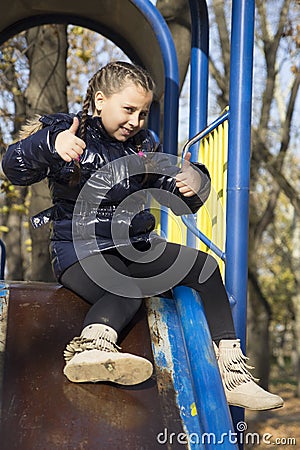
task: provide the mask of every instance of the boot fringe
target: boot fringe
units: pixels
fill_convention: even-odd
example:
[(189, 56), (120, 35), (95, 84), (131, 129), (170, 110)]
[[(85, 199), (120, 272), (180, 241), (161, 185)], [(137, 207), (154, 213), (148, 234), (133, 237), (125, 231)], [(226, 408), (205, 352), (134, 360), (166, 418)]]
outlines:
[(218, 361), (220, 370), (224, 384), (227, 390), (231, 390), (246, 382), (253, 381), (257, 382), (258, 381), (249, 371), (249, 369), (254, 369), (245, 362), (249, 359), (245, 356), (244, 356), (240, 348), (225, 348), (227, 349), (222, 349), (222, 353), (220, 353)]
[(64, 358), (67, 363), (77, 354), (87, 350), (93, 350), (95, 349), (108, 352), (119, 352), (122, 348), (108, 338), (107, 337), (106, 332), (94, 339), (92, 338), (87, 338), (82, 336), (76, 337), (71, 340), (64, 351)]

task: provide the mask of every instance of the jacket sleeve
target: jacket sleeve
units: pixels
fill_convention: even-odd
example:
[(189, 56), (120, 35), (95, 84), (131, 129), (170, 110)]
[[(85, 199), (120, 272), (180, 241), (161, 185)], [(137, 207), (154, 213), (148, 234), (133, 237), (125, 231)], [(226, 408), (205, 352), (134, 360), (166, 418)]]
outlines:
[(60, 168), (64, 161), (57, 153), (54, 146), (55, 138), (57, 134), (70, 126), (69, 122), (66, 114), (66, 119), (58, 121), (57, 116), (45, 116), (40, 119), (45, 127), (24, 139), (10, 145), (7, 149), (2, 160), (2, 168), (4, 173), (13, 185), (30, 185), (40, 181), (46, 177), (51, 169)]
[(158, 152), (152, 153), (146, 155), (149, 160), (148, 165), (148, 172), (151, 166), (148, 183), (149, 188), (153, 188), (151, 193), (156, 200), (161, 204), (168, 207), (177, 215), (196, 213), (205, 202), (210, 194), (211, 184), (210, 174), (204, 164), (198, 163), (192, 163), (194, 169), (199, 173), (201, 180), (201, 185), (199, 191), (194, 195), (190, 197), (186, 197), (180, 193), (179, 189), (176, 186), (176, 176), (180, 169), (178, 166), (179, 158), (175, 156), (161, 153), (161, 147)]

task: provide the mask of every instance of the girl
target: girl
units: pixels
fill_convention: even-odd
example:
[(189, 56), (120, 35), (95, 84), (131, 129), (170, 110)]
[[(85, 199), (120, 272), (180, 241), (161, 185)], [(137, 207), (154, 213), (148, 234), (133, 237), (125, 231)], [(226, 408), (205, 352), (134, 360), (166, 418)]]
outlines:
[(154, 232), (155, 219), (145, 206), (147, 189), (151, 191), (161, 203), (168, 206), (178, 215), (196, 212), (207, 199), (210, 191), (210, 179), (208, 171), (202, 164), (190, 163), (188, 153), (181, 171), (169, 155), (161, 154), (150, 132), (143, 128), (153, 98), (154, 84), (148, 73), (140, 67), (124, 62), (112, 62), (100, 69), (90, 80), (82, 112), (74, 116), (67, 114), (45, 115), (39, 119), (39, 130), (31, 123), (20, 141), (10, 145), (2, 161), (4, 172), (13, 184), (28, 185), (48, 177), (54, 207), (35, 216), (32, 221), (35, 228), (52, 219), (51, 251), (54, 271), (59, 282), (92, 305), (85, 318), (81, 335), (73, 339), (66, 347), (64, 354), (66, 362), (64, 373), (69, 380), (75, 382), (108, 381), (125, 385), (134, 385), (146, 380), (152, 375), (152, 364), (142, 357), (120, 352), (117, 344), (118, 336), (139, 309), (143, 297), (161, 294), (180, 284), (194, 289), (200, 293), (214, 344), (225, 391), (229, 404), (255, 409), (270, 409), (282, 406), (283, 402), (279, 396), (268, 393), (256, 384), (246, 365), (235, 331), (228, 299), (216, 261), (210, 256), (195, 249), (166, 242)]

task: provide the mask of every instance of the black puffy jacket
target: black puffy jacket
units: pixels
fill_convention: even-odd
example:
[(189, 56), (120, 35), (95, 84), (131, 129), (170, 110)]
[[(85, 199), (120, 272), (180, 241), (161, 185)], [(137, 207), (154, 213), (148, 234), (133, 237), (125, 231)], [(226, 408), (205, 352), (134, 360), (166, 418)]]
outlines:
[(3, 171), (11, 182), (16, 185), (28, 185), (38, 182), (47, 177), (54, 207), (35, 215), (32, 219), (33, 226), (37, 227), (52, 220), (50, 245), (54, 272), (58, 280), (65, 269), (77, 261), (99, 251), (116, 247), (140, 243), (149, 244), (150, 239), (162, 239), (153, 232), (156, 220), (147, 207), (149, 191), (162, 204), (169, 207), (178, 215), (196, 212), (208, 197), (210, 190), (210, 178), (206, 168), (201, 164), (194, 165), (201, 175), (202, 185), (198, 194), (191, 197), (183, 197), (176, 187), (175, 176), (180, 170), (176, 156), (163, 154), (149, 131), (143, 130), (123, 143), (108, 136), (98, 117), (89, 117), (87, 123), (86, 148), (80, 159), (81, 172), (79, 185), (72, 187), (70, 181), (74, 172), (74, 162), (67, 163), (57, 153), (54, 146), (55, 139), (58, 133), (70, 127), (74, 116), (69, 114), (60, 114), (46, 115), (40, 118), (43, 128), (26, 138), (9, 146), (2, 160)]

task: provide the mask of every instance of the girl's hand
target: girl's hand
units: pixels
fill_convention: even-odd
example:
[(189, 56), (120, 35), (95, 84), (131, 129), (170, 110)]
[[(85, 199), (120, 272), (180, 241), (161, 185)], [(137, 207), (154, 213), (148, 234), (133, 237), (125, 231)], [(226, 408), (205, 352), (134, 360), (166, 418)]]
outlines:
[(78, 160), (80, 156), (83, 152), (86, 146), (85, 142), (75, 135), (77, 131), (79, 126), (79, 121), (77, 117), (74, 117), (73, 122), (70, 128), (59, 133), (56, 138), (55, 143), (55, 148), (60, 157), (65, 161), (69, 162), (73, 160)]
[(182, 168), (180, 172), (176, 176), (176, 185), (182, 195), (186, 197), (190, 197), (196, 194), (200, 190), (201, 184), (201, 177), (197, 170), (193, 168), (189, 161), (190, 161), (191, 154), (189, 151), (185, 156)]

